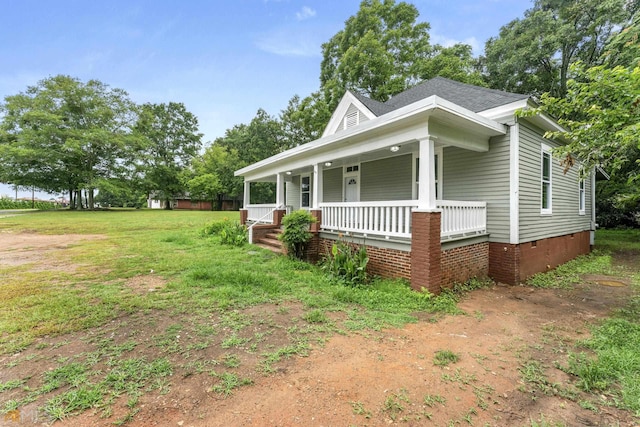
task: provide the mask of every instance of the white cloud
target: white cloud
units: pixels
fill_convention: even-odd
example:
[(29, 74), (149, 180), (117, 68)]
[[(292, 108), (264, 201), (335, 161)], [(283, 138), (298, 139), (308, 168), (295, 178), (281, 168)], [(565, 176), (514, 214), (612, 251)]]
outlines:
[(316, 15), (316, 11), (307, 6), (304, 6), (301, 11), (297, 12), (296, 13), (296, 18), (298, 21), (302, 21), (313, 17)]

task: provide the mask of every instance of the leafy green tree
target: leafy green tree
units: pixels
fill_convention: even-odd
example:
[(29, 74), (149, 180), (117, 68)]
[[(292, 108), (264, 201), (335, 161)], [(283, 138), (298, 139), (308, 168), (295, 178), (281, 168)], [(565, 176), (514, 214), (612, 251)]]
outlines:
[(429, 23), (416, 23), (419, 13), (415, 6), (404, 2), (397, 3), (393, 0), (363, 0), (357, 13), (345, 22), (345, 27), (322, 45), (323, 57), (320, 76), (321, 86), (328, 103), (329, 110), (333, 111), (346, 89), (355, 91), (380, 101), (385, 101), (391, 96), (404, 90), (417, 81), (421, 64), (426, 61), (432, 50), (429, 40)]
[(82, 189), (87, 190), (89, 207), (93, 208), (93, 192), (100, 180), (111, 177), (118, 164), (119, 160), (131, 154), (128, 148), (132, 138), (130, 130), (135, 118), (135, 107), (124, 90), (110, 88), (102, 82), (91, 80), (85, 83), (69, 76), (59, 75), (42, 80), (19, 95), (8, 96), (0, 107), (2, 118), (0, 126), (0, 180), (53, 193), (69, 191), (73, 206), (81, 206), (79, 196)]
[(325, 127), (329, 121), (332, 113), (329, 109), (328, 103), (323, 93), (318, 91), (302, 99), (297, 94), (290, 99), (286, 109), (282, 110), (279, 117), (281, 128), (281, 133), (283, 140), (283, 146), (289, 148), (312, 141), (321, 137)]
[(579, 158), (582, 169), (588, 171), (599, 165), (616, 175), (620, 170), (624, 170), (630, 193), (625, 197), (636, 198), (640, 197), (640, 188), (637, 184), (640, 177), (640, 159), (636, 158), (640, 144), (638, 138), (640, 131), (640, 65), (634, 68), (616, 67), (612, 69), (601, 66), (589, 68), (579, 62), (571, 66), (571, 73), (576, 76), (567, 82), (567, 97), (561, 98), (545, 94), (541, 97), (541, 107), (527, 114), (543, 111), (555, 116), (566, 131), (548, 132), (547, 137), (564, 139), (568, 143), (557, 149), (557, 154), (564, 158), (568, 166), (574, 165), (573, 158)]
[(120, 178), (113, 178), (100, 181), (98, 184), (98, 193), (95, 197), (95, 202), (100, 204), (101, 207), (131, 207), (140, 208), (146, 205), (148, 194), (141, 185), (136, 185), (136, 181)]
[(236, 177), (232, 174), (239, 166), (239, 158), (236, 149), (229, 149), (218, 144), (214, 143), (205, 150), (202, 156), (195, 158), (192, 163), (190, 168), (183, 173), (183, 181), (192, 197), (201, 200), (211, 200), (216, 202), (218, 210), (222, 208), (222, 201), (224, 196), (233, 197), (237, 197), (242, 194), (243, 188), (243, 182), (241, 177)]
[(623, 27), (621, 31), (615, 34), (608, 43), (605, 49), (604, 56), (605, 64), (610, 67), (614, 67), (619, 65), (627, 67), (632, 67), (640, 64), (640, 13), (636, 12), (627, 25)]
[(186, 192), (180, 178), (183, 170), (188, 167), (191, 161), (198, 153), (201, 146), (202, 134), (198, 133), (198, 122), (196, 116), (189, 112), (182, 103), (171, 102), (167, 104), (145, 104), (141, 106), (140, 116), (135, 129), (141, 141), (142, 167), (145, 178), (147, 190), (157, 192), (159, 197), (166, 201), (167, 210), (171, 208), (170, 200)]
[(420, 80), (427, 80), (439, 76), (465, 83), (480, 86), (487, 86), (480, 71), (480, 64), (478, 59), (473, 57), (472, 52), (472, 47), (467, 44), (458, 43), (450, 47), (444, 47), (439, 45), (435, 45), (428, 61), (424, 61), (417, 67)]
[(536, 0), (533, 8), (526, 11), (524, 18), (514, 20), (502, 27), (498, 37), (489, 39), (486, 44), (484, 62), (485, 71), (490, 87), (519, 93), (540, 94), (547, 92), (556, 97), (563, 97), (567, 91), (567, 81), (569, 77), (569, 66), (579, 60), (588, 67), (597, 65), (607, 41), (616, 28), (627, 20), (630, 15), (626, 0)]

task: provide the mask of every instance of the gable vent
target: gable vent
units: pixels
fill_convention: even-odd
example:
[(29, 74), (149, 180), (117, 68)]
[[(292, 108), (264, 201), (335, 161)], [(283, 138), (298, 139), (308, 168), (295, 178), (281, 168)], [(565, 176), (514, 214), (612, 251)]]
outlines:
[(353, 127), (359, 124), (359, 112), (360, 111), (357, 110), (349, 112), (345, 115), (343, 126), (343, 129), (347, 129), (351, 127)]

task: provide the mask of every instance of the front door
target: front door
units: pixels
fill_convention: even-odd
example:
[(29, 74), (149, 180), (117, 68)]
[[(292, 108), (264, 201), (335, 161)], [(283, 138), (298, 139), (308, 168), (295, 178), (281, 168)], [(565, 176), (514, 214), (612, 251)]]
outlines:
[(358, 176), (349, 176), (344, 178), (344, 186), (345, 202), (355, 202), (359, 201), (358, 192)]

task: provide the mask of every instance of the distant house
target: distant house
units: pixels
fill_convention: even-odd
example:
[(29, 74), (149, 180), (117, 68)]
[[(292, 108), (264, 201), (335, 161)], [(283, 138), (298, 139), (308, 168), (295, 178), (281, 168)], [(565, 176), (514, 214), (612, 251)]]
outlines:
[[(579, 180), (578, 165), (566, 172), (550, 151), (561, 142), (543, 138), (545, 131), (562, 129), (550, 116), (516, 117), (515, 112), (535, 105), (528, 96), (477, 87), (438, 77), (424, 82), (382, 103), (348, 91), (335, 110), (321, 138), (281, 153), (236, 171), (245, 181), (243, 221), (266, 223), (252, 229), (256, 242), (265, 233), (262, 228), (279, 227), (282, 216), (289, 210), (306, 209), (319, 219), (311, 249), (319, 254), (327, 253), (335, 240), (341, 238), (368, 246), (370, 272), (383, 276), (407, 278), (415, 289), (425, 288), (433, 292), (475, 276), (489, 276), (501, 282), (515, 285), (535, 273), (547, 270), (589, 251), (593, 242), (595, 177)], [(276, 198), (271, 205), (251, 205), (251, 184), (256, 182), (276, 182)]]
[[(173, 199), (169, 202), (171, 205), (171, 209), (196, 210), (205, 210), (212, 211), (212, 201), (203, 201), (191, 200), (190, 196), (187, 194), (185, 195), (181, 195)], [(147, 206), (152, 209), (165, 209), (167, 201), (159, 199), (157, 193), (151, 193), (147, 201), (148, 202)]]

